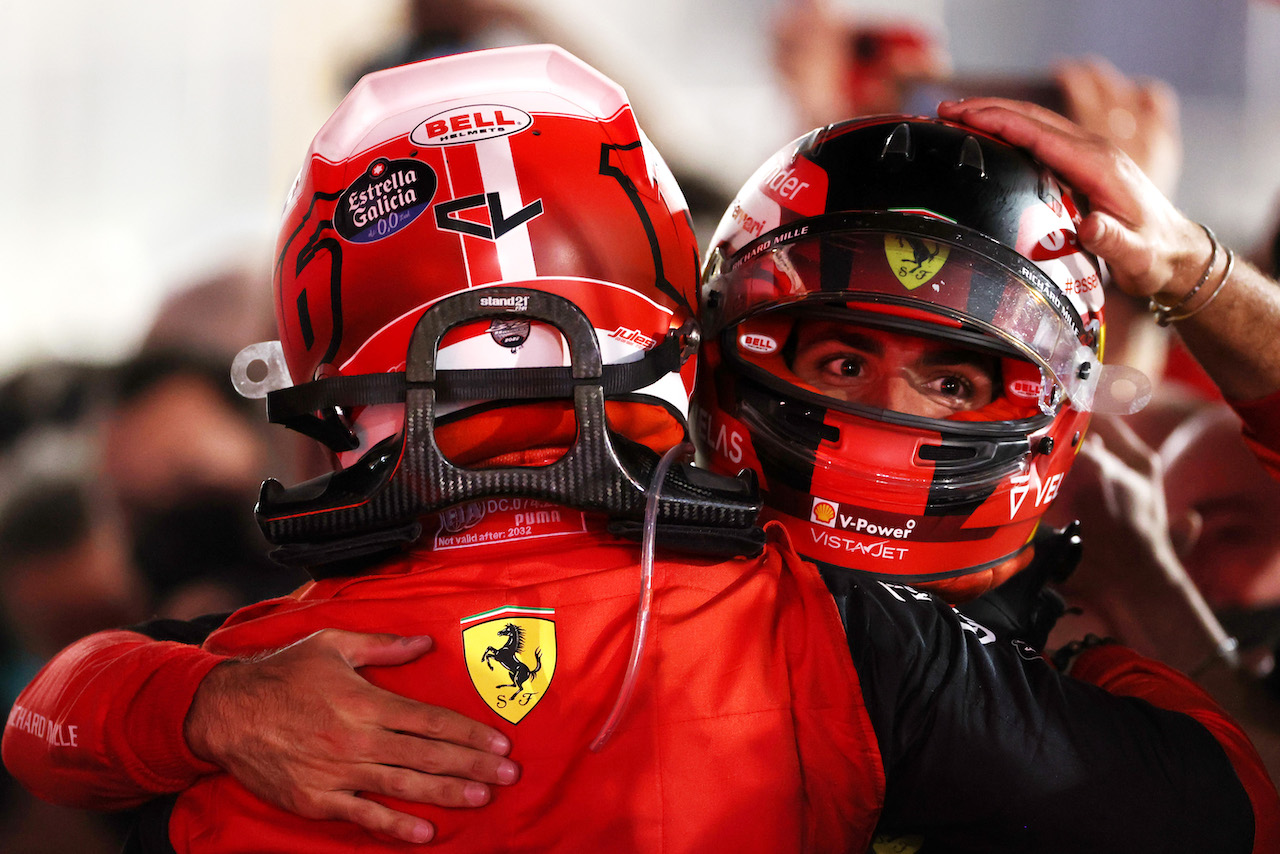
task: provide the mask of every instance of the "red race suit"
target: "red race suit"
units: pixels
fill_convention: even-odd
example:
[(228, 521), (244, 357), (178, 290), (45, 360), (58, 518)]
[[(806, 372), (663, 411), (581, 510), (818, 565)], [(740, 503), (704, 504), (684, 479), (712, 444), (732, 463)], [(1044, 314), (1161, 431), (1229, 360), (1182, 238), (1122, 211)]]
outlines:
[(1024, 645), (1002, 640), (928, 594), (901, 585), (858, 581), (838, 612), (815, 569), (796, 558), (780, 529), (770, 525), (769, 545), (758, 559), (659, 559), (648, 644), (631, 704), (611, 740), (597, 753), (590, 749), (620, 690), (631, 646), (639, 594), (638, 546), (613, 537), (579, 511), (509, 499), (478, 504), (470, 527), (440, 525), (423, 549), (386, 562), (370, 575), (314, 582), (293, 596), (248, 607), (221, 621), (154, 625), (89, 637), (56, 656), (19, 698), (4, 735), (4, 763), (33, 793), (63, 803), (103, 810), (146, 803), (129, 850), (166, 852), (397, 851), (410, 847), (339, 822), (310, 822), (258, 801), (229, 776), (193, 757), (182, 740), (182, 721), (201, 676), (225, 657), (278, 648), (324, 627), (433, 636), (436, 648), (411, 664), (362, 671), (375, 685), (494, 724), (510, 736), (523, 778), (477, 810), (393, 803), (436, 823), (438, 851), (866, 852), (874, 831), (922, 834), (925, 852), (1274, 852), (1280, 850), (1280, 801), (1247, 737), (1202, 690), (1170, 670), (1114, 645), (1088, 650), (1066, 677)]

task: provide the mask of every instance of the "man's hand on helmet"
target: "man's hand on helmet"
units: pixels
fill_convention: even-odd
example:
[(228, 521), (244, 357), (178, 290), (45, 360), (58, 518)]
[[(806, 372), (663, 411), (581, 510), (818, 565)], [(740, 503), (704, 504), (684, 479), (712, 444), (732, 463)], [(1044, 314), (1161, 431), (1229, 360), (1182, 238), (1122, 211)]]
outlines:
[(1179, 321), (1179, 335), (1229, 400), (1256, 400), (1280, 389), (1280, 338), (1274, 334), (1276, 319), (1280, 317), (1280, 288), (1250, 265), (1238, 258), (1233, 265), (1207, 229), (1183, 215), (1130, 158), (1106, 137), (1090, 132), (1054, 112), (1029, 103), (990, 98), (939, 103), (938, 114), (944, 119), (960, 122), (1028, 150), (1080, 194), (1088, 197), (1091, 211), (1077, 227), (1080, 244), (1103, 259), (1110, 268), (1114, 285), (1132, 296), (1155, 299), (1164, 306), (1183, 309), (1171, 319)]

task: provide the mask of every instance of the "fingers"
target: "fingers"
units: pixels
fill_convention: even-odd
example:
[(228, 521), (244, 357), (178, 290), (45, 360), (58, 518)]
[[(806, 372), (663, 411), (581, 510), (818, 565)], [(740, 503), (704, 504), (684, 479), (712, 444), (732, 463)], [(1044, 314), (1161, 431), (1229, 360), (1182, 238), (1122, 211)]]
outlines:
[(1144, 111), (1150, 114), (1161, 117), (1163, 121), (1172, 124), (1178, 122), (1179, 104), (1176, 91), (1171, 85), (1164, 81), (1156, 78), (1145, 78), (1139, 81), (1138, 102)]
[(377, 722), (387, 729), (443, 743), (449, 743), (502, 756), (510, 752), (510, 740), (498, 730), (473, 720), (455, 711), (418, 702), (384, 691), (387, 706)]
[(349, 792), (331, 792), (322, 803), (318, 814), (307, 817), (345, 820), (377, 833), (381, 833), (396, 839), (415, 844), (428, 843), (435, 835), (435, 828), (431, 823), (415, 816), (399, 812), (376, 802)]
[(403, 636), (386, 633), (365, 633), (334, 629), (325, 629), (317, 632), (298, 642), (295, 646), (314, 644), (334, 650), (352, 667), (397, 665), (406, 663), (420, 657), (432, 647), (432, 639), (428, 636)]
[(474, 749), (443, 741), (434, 741), (400, 733), (393, 733), (381, 740), (370, 756), (373, 761), (386, 765), (392, 765), (431, 775), (440, 775), (478, 783), (510, 785), (519, 779), (519, 766), (511, 760), (480, 749)]
[(1074, 136), (1083, 136), (1082, 129), (1063, 116), (1043, 106), (1034, 103), (994, 97), (978, 97), (955, 101), (942, 101), (938, 107), (938, 115), (943, 118), (964, 123), (1001, 137), (1014, 144), (1023, 145), (1005, 134), (1011, 133), (1027, 139), (1033, 139), (1046, 129), (1051, 129)]
[[(956, 102), (942, 102), (937, 109), (941, 117), (962, 123), (1025, 149), (1074, 188), (1128, 221), (1140, 215), (1133, 189), (1128, 185), (1133, 176), (1125, 174), (1124, 155), (1100, 136), (1090, 133), (1054, 112), (1038, 105), (993, 98), (979, 98)], [(1132, 173), (1142, 176), (1135, 166)]]
[(477, 782), (438, 775), (426, 774), (402, 767), (369, 764), (362, 767), (361, 773), (353, 774), (354, 788), (361, 792), (381, 795), (410, 803), (430, 804), (447, 808), (471, 808), (483, 806), (491, 801), (491, 790), (489, 786)]
[(1102, 212), (1095, 212), (1084, 219), (1078, 228), (1078, 237), (1082, 246), (1089, 251), (1105, 259), (1110, 266), (1113, 276), (1126, 280), (1139, 276), (1154, 266), (1153, 246), (1133, 230), (1127, 227), (1114, 217)]

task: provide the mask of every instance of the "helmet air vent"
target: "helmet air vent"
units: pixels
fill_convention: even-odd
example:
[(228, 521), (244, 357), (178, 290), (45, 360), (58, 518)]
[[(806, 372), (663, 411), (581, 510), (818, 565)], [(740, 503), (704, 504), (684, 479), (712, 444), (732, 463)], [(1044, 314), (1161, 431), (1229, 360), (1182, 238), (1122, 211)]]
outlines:
[(946, 444), (938, 445), (925, 444), (919, 447), (917, 452), (920, 460), (939, 463), (957, 462), (971, 460), (977, 457), (977, 448), (967, 445), (950, 445)]
[(888, 159), (891, 155), (900, 156), (908, 161), (913, 159), (914, 155), (909, 124), (904, 122), (895, 126), (887, 138), (881, 153), (881, 160)]
[(956, 164), (956, 169), (968, 168), (974, 170), (978, 179), (986, 179), (985, 166), (981, 148), (975, 137), (969, 135), (963, 140), (960, 150), (959, 158)]

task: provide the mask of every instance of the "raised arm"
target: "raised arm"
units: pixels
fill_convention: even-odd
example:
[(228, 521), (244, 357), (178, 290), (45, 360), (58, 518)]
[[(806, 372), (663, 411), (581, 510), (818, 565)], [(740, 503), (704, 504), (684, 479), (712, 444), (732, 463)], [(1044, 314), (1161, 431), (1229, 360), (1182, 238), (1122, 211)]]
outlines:
[[(1280, 287), (1242, 259), (1236, 257), (1228, 276), (1226, 247), (1215, 253), (1205, 229), (1180, 212), (1121, 149), (1053, 112), (1032, 104), (989, 97), (939, 104), (939, 117), (961, 122), (1025, 148), (1089, 200), (1091, 209), (1078, 229), (1082, 245), (1108, 262), (1116, 286), (1132, 296), (1155, 299), (1159, 304), (1177, 307), (1172, 320), (1184, 341), (1227, 398), (1236, 401), (1256, 400), (1280, 390)], [(1192, 291), (1203, 278), (1204, 283), (1194, 295)]]

